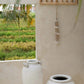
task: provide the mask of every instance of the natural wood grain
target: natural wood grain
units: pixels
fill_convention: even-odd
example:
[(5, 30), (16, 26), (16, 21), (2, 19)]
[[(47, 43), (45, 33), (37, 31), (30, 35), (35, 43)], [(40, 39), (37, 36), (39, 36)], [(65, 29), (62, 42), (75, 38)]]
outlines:
[(55, 1), (58, 2), (58, 0)]
[(59, 33), (59, 28), (55, 28), (55, 32)]
[(48, 0), (45, 1), (48, 2)]
[(53, 2), (53, 0), (50, 1)]
[(63, 2), (63, 0), (60, 1)]
[(75, 3), (78, 4), (78, 0), (76, 0)]
[(42, 2), (42, 0), (39, 1)]
[(77, 3), (59, 3), (49, 2), (45, 3), (47, 2), (43, 2), (39, 4), (44, 5), (77, 5)]
[(59, 24), (57, 20), (55, 23), (55, 26), (59, 26)]
[(73, 0), (70, 1), (73, 2)]
[(68, 0), (65, 1), (68, 2)]
[(47, 2), (43, 2), (42, 0), (40, 0), (40, 4), (43, 5), (77, 5), (78, 4), (78, 0), (74, 0), (76, 1), (74, 3), (73, 0), (71, 0), (71, 2), (68, 1), (70, 0), (66, 0), (66, 2), (65, 2), (62, 0), (59, 2), (58, 1), (59, 0), (55, 0), (57, 1), (55, 3), (53, 0), (50, 1), (52, 2), (48, 2), (48, 0), (45, 1)]
[(56, 41), (59, 41), (60, 39), (60, 35), (56, 34)]

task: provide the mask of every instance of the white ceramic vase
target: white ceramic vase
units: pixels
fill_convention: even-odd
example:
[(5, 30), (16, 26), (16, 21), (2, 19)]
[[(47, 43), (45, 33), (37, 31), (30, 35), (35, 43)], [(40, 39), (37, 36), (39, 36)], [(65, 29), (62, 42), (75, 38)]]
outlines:
[(22, 72), (22, 76), (23, 84), (43, 84), (42, 81), (43, 83), (42, 73), (42, 69), (39, 61), (37, 60), (30, 60), (26, 63), (24, 63), (24, 66)]
[(51, 76), (47, 83), (48, 84), (75, 84), (72, 80), (70, 76), (61, 74), (59, 74)]

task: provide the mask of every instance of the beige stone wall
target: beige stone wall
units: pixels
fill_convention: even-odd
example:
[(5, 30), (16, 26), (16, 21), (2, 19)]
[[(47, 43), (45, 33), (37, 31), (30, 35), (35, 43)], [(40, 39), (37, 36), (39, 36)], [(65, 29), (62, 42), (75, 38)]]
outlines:
[(0, 84), (22, 84), (22, 74), (23, 62), (25, 61), (7, 61), (5, 62), (0, 62)]
[[(78, 6), (58, 6), (58, 16), (60, 28), (60, 34), (61, 36), (60, 45), (56, 45), (55, 34), (55, 29), (54, 29), (56, 14), (56, 6), (54, 5), (44, 5), (44, 6), (37, 4), (39, 3), (38, 1), (40, 0), (27, 0), (23, 1), (21, 0), (20, 4), (21, 3), (35, 3), (36, 5), (36, 35), (37, 45), (36, 43), (37, 51), (37, 58), (41, 60), (43, 68), (44, 80), (44, 84), (46, 84), (47, 81), (50, 76), (54, 74), (66, 74), (71, 75), (73, 79), (76, 83), (77, 84), (84, 84), (84, 49), (84, 27), (83, 29), (84, 23), (84, 5), (84, 1), (82, 2), (82, 6), (78, 22), (74, 31), (72, 33), (74, 22), (75, 22), (75, 18), (77, 13)], [(22, 84), (21, 73), (23, 65), (23, 61), (15, 61), (13, 62), (0, 62), (0, 84)], [(0, 0), (0, 3), (15, 3), (15, 0)]]
[(60, 28), (60, 34), (61, 36), (60, 45), (56, 45), (55, 34), (55, 29), (54, 29), (56, 14), (56, 6), (48, 5), (43, 6), (37, 5), (37, 9), (40, 10), (36, 12), (37, 16), (36, 15), (37, 20), (36, 24), (37, 30), (36, 28), (37, 36), (37, 56), (41, 61), (43, 66), (44, 78), (44, 84), (46, 84), (47, 81), (51, 75), (58, 74), (66, 74), (71, 75), (76, 84), (84, 84), (84, 0), (83, 0), (79, 18), (75, 29), (73, 29), (74, 27), (75, 19), (77, 14), (78, 6), (58, 6), (58, 16)]

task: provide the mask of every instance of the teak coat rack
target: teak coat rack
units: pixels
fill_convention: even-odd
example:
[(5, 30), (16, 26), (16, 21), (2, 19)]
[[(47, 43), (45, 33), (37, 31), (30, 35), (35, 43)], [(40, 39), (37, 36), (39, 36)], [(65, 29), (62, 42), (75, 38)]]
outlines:
[(40, 0), (40, 4), (43, 5), (77, 5), (78, 4), (78, 0)]

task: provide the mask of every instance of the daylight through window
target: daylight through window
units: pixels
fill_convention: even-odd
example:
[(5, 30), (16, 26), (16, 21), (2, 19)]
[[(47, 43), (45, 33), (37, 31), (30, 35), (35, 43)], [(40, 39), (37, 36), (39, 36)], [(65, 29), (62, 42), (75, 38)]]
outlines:
[(30, 5), (24, 4), (18, 5), (20, 4), (0, 4), (0, 60), (10, 60), (25, 59), (30, 59), (35, 58), (35, 48), (36, 50), (35, 43), (35, 6), (34, 4)]

